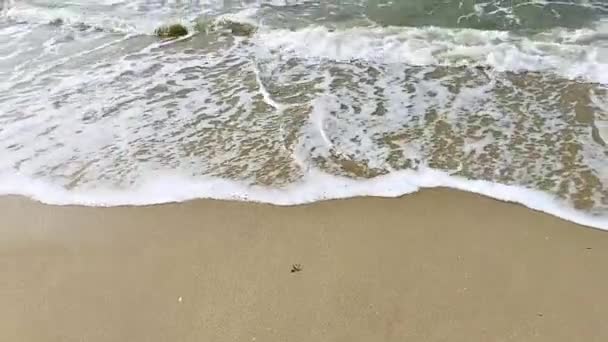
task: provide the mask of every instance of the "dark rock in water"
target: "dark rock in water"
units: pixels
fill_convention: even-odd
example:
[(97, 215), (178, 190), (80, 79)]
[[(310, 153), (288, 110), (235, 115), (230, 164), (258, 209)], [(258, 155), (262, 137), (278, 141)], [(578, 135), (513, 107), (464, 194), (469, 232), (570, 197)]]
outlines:
[(210, 30), (213, 31), (222, 31), (226, 32), (227, 31), (231, 33), (232, 35), (237, 36), (250, 37), (254, 34), (257, 29), (257, 27), (251, 24), (234, 21), (226, 19), (223, 19), (211, 25)]
[(245, 23), (235, 22), (230, 21), (229, 23), (228, 21), (228, 27), (233, 35), (238, 36), (244, 36), (248, 37), (252, 36), (255, 32), (257, 28), (253, 25)]
[(57, 18), (55, 19), (50, 21), (49, 24), (49, 25), (56, 26), (60, 26), (64, 24), (64, 22), (61, 18)]
[(257, 28), (255, 25), (249, 23), (245, 23), (231, 20), (226, 18), (220, 18), (213, 20), (201, 19), (196, 20), (194, 27), (197, 32), (205, 34), (210, 33), (227, 34), (235, 36), (250, 37), (256, 32)]
[(491, 69), (491, 66), (485, 65), (476, 65), (475, 68), (480, 71), (486, 71)]
[(175, 38), (187, 35), (188, 33), (188, 29), (184, 26), (180, 24), (174, 24), (172, 25), (166, 26), (162, 26), (158, 28), (154, 32), (156, 36), (164, 38)]
[(77, 30), (83, 32), (83, 31), (87, 31), (93, 28), (92, 26), (87, 24), (83, 22), (79, 22), (72, 26)]

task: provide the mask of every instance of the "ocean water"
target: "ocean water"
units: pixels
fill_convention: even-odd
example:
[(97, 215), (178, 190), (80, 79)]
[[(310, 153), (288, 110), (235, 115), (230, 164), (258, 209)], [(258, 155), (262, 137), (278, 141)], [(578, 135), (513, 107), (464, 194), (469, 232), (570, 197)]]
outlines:
[[(446, 186), (511, 201), (589, 226), (608, 229), (608, 0), (325, 0), (180, 0), (0, 0), (0, 194), (21, 194), (47, 203), (101, 206), (151, 204), (202, 198), (235, 199), (288, 205), (355, 196), (400, 196), (427, 187)], [(171, 41), (153, 36), (157, 26), (182, 22), (192, 33)], [(253, 34), (242, 35), (229, 29), (234, 22), (255, 26)]]

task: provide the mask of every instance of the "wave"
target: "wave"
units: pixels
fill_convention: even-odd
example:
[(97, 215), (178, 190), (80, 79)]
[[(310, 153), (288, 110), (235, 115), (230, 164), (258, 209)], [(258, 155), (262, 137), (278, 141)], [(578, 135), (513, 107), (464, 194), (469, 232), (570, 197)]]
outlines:
[(130, 189), (106, 189), (69, 190), (44, 182), (15, 174), (1, 176), (0, 194), (24, 196), (47, 204), (58, 205), (76, 205), (105, 207), (116, 206), (137, 206), (181, 202), (198, 199), (233, 200), (265, 203), (282, 206), (305, 204), (319, 201), (367, 196), (394, 198), (413, 193), (421, 189), (443, 187), (455, 189), (482, 195), (506, 202), (519, 203), (531, 209), (546, 213), (581, 225), (608, 230), (608, 216), (595, 215), (579, 211), (567, 205), (554, 196), (535, 190), (481, 180), (469, 180), (440, 171), (422, 167), (418, 171), (408, 170), (397, 171), (370, 179), (354, 179), (331, 175), (311, 169), (304, 180), (281, 188), (264, 187), (231, 180), (209, 177), (192, 178), (176, 174), (162, 173), (149, 174), (139, 185)]
[(259, 27), (254, 39), (258, 46), (277, 52), (299, 58), (347, 61), (358, 59), (383, 63), (402, 63), (418, 66), (426, 65), (457, 66), (482, 65), (499, 72), (550, 72), (566, 78), (608, 84), (608, 20), (600, 20), (587, 27), (578, 29), (556, 28), (533, 34), (521, 34), (516, 32), (465, 28), (446, 28), (433, 26), (411, 27), (381, 27), (368, 22), (369, 27), (359, 21), (352, 22), (355, 27), (344, 27), (340, 29), (323, 25), (311, 25), (294, 30), (264, 25), (266, 21), (256, 5), (236, 12), (205, 16), (200, 9), (192, 8), (187, 11), (175, 11), (163, 9), (147, 9), (143, 16), (130, 6), (116, 6), (115, 2), (98, 4), (113, 9), (106, 11), (81, 11), (82, 8), (69, 6), (46, 8), (20, 3), (8, 9), (7, 16), (16, 20), (24, 20), (29, 23), (47, 24), (58, 20), (77, 29), (87, 28), (132, 34), (152, 34), (159, 25), (178, 21), (192, 30), (199, 19), (211, 22), (226, 20), (251, 24)]
[(490, 67), (499, 72), (551, 72), (570, 79), (582, 79), (586, 81), (608, 84), (608, 22), (600, 22), (595, 27), (575, 30), (563, 29), (556, 29), (531, 36), (525, 36), (505, 31), (486, 31), (471, 29), (450, 29), (435, 27), (414, 27), (410, 28), (398, 27), (361, 27), (339, 30), (333, 30), (326, 27), (314, 26), (295, 31), (285, 30), (264, 30), (257, 35), (257, 43), (273, 51), (299, 58), (315, 59), (327, 59), (339, 61), (364, 60), (386, 64), (401, 63), (418, 66), (429, 65), (453, 66), (482, 65)]
[[(205, 198), (252, 201), (288, 205), (359, 196), (397, 197), (429, 187), (450, 187), (524, 205), (587, 226), (608, 229), (608, 216), (601, 196), (605, 179), (604, 142), (608, 136), (604, 85), (580, 84), (578, 80), (608, 84), (608, 22), (597, 22), (588, 27), (576, 29), (556, 28), (531, 34), (504, 31), (432, 27), (383, 27), (362, 21), (320, 22), (286, 29), (265, 20), (265, 12), (254, 7), (227, 14), (215, 14), (207, 20), (228, 20), (257, 26), (252, 37), (228, 37), (221, 32), (166, 43), (149, 36), (157, 25), (180, 19), (192, 24), (201, 14), (195, 10), (178, 17), (175, 11), (145, 10), (147, 16), (124, 0), (90, 1), (89, 6), (105, 6), (106, 11), (81, 13), (69, 3), (47, 10), (30, 0), (15, 4), (8, 15), (34, 25), (0, 26), (0, 42), (4, 42), (5, 57), (0, 58), (1, 87), (5, 90), (0, 141), (5, 148), (0, 163), (0, 194), (23, 195), (49, 204), (103, 206), (155, 204)], [(591, 192), (592, 212), (577, 211), (572, 205), (538, 189), (558, 190), (538, 185), (568, 166), (574, 173), (561, 175), (571, 186), (590, 173), (597, 182), (581, 181)], [(435, 169), (400, 170), (413, 162), (453, 171), (452, 162), (494, 146), (498, 152), (492, 160), (492, 172), (522, 168), (509, 180), (484, 176), (481, 159), (470, 159), (467, 177), (493, 179), (497, 182), (463, 179)], [(562, 138), (567, 133), (579, 148), (572, 165), (561, 165), (560, 155), (570, 147), (568, 139), (544, 139), (545, 135)], [(435, 140), (455, 141), (452, 134), (465, 138), (452, 146), (461, 156), (445, 157), (450, 151), (435, 149)], [(457, 130), (439, 133), (432, 124), (436, 115)], [(574, 120), (582, 108), (594, 112), (593, 122), (583, 124)], [(533, 152), (499, 148), (518, 140)], [(87, 27), (103, 27), (102, 32), (76, 32), (80, 21)], [(587, 107), (569, 108), (572, 91)], [(253, 180), (273, 187), (255, 186), (228, 178)], [(58, 17), (64, 22), (60, 30), (47, 24)], [(134, 34), (106, 34), (111, 26)], [(169, 173), (154, 173), (149, 168), (174, 170)], [(427, 163), (430, 155), (446, 164)], [(350, 161), (363, 169), (349, 170)], [(526, 116), (508, 116), (513, 110)], [(579, 189), (566, 190), (566, 198)]]

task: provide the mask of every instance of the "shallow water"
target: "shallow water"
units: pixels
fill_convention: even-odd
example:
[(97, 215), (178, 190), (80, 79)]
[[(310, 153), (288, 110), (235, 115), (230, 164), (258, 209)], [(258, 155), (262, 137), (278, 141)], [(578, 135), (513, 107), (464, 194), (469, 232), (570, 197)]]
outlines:
[[(120, 1), (24, 1), (3, 3), (0, 32), (0, 192), (26, 195), (49, 203), (98, 205), (145, 204), (201, 198), (227, 198), (291, 204), (361, 195), (397, 196), (430, 186), (449, 186), (515, 202), (584, 224), (608, 229), (608, 1), (449, 1), (413, 0), (391, 1)], [(195, 30), (196, 23), (220, 23), (227, 20), (253, 24), (257, 29), (252, 36), (238, 36), (219, 25), (205, 33)], [(157, 26), (179, 22), (189, 27), (192, 34), (176, 40), (161, 40), (152, 34)]]

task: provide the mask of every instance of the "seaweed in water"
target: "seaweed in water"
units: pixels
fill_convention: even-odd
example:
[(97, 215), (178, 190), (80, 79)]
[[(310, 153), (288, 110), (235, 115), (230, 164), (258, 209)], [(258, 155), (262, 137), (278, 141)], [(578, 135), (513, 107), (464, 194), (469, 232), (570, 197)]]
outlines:
[(187, 35), (188, 33), (188, 29), (184, 26), (180, 24), (174, 24), (166, 26), (162, 26), (158, 28), (154, 32), (156, 36), (164, 38), (175, 38)]

